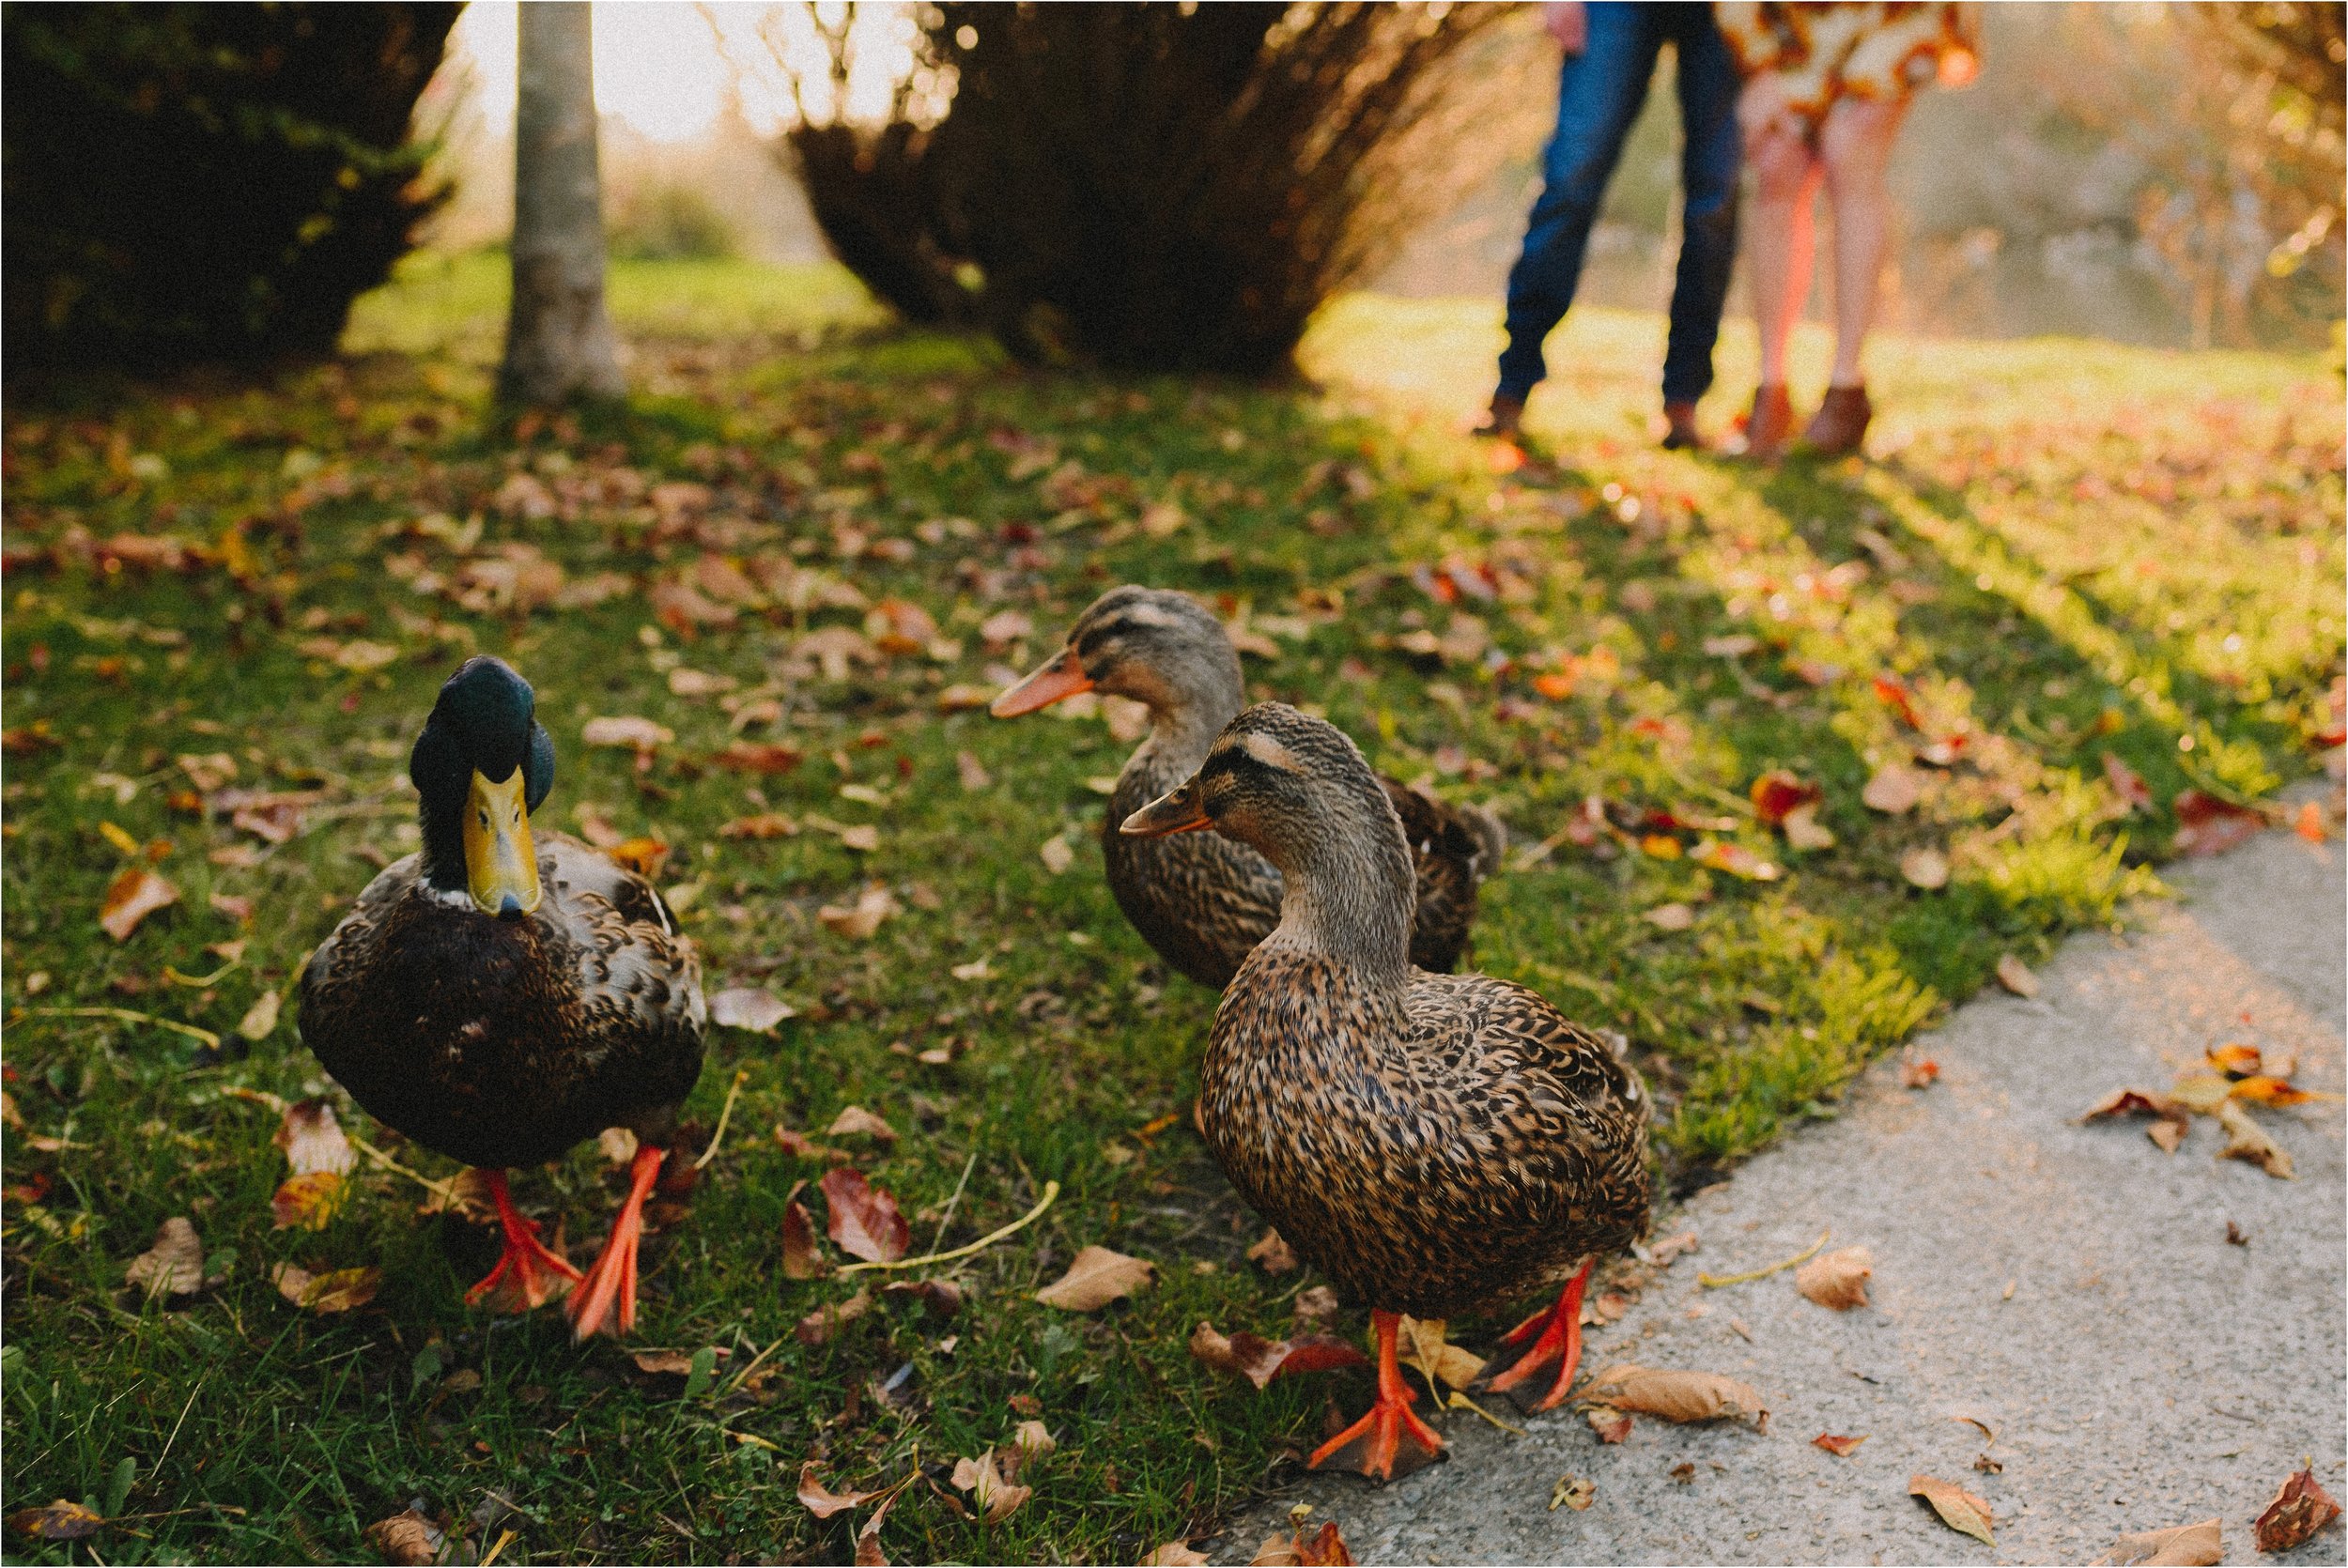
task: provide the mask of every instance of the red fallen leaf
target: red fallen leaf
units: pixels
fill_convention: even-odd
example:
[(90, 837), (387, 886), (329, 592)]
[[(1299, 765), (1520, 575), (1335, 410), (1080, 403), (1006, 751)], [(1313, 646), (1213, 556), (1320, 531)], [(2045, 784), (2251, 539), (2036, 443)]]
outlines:
[(118, 943), (126, 942), (147, 916), (179, 900), (179, 888), (142, 864), (126, 867), (108, 886), (101, 907), (99, 923), (108, 935)]
[(910, 1240), (909, 1226), (891, 1193), (872, 1186), (861, 1173), (844, 1165), (827, 1172), (819, 1184), (829, 1207), (827, 1233), (832, 1240), (855, 1256), (871, 1262), (892, 1262), (905, 1255)]
[(1772, 770), (1758, 776), (1751, 786), (1750, 798), (1759, 819), (1768, 825), (1776, 826), (1784, 823), (1789, 814), (1802, 806), (1820, 801), (1823, 792), (1817, 784), (1806, 782), (1783, 770)]
[(851, 1151), (817, 1143), (801, 1132), (778, 1124), (774, 1130), (774, 1138), (785, 1153), (795, 1158), (839, 1162), (844, 1162), (854, 1158)]
[(2131, 811), (2152, 811), (2155, 804), (2151, 791), (2139, 775), (2114, 754), (2107, 752), (2102, 757), (2102, 764), (2108, 782)]
[(1213, 1369), (1243, 1376), (1260, 1391), (1276, 1377), (1366, 1364), (1368, 1360), (1356, 1345), (1330, 1336), (1307, 1334), (1276, 1343), (1244, 1330), (1227, 1337), (1201, 1320), (1189, 1338), (1189, 1348), (1194, 1358)]
[(1921, 730), (1924, 727), (1914, 705), (1912, 692), (1906, 683), (1894, 677), (1878, 675), (1873, 678), (1872, 684), (1877, 697), (1890, 706), (1909, 728)]
[(2264, 826), (2264, 816), (2255, 809), (2225, 801), (2196, 789), (2186, 789), (2174, 797), (2171, 807), (2181, 824), (2172, 844), (2178, 853), (2189, 856), (2205, 856), (2226, 852), (2253, 837)]
[(835, 1514), (854, 1508), (880, 1495), (880, 1491), (854, 1491), (836, 1493), (826, 1488), (815, 1478), (816, 1461), (810, 1458), (803, 1465), (797, 1485), (796, 1498), (816, 1518), (829, 1518)]
[(1849, 1457), (1866, 1439), (1866, 1435), (1842, 1436), (1822, 1433), (1812, 1440), (1814, 1446), (1841, 1457)]
[(2317, 1483), (2310, 1469), (2303, 1469), (2287, 1478), (2264, 1511), (2253, 1522), (2254, 1540), (2259, 1552), (2270, 1554), (2282, 1552), (2301, 1545), (2342, 1514), (2341, 1507)]
[(733, 771), (772, 776), (786, 773), (796, 768), (803, 759), (803, 754), (794, 747), (774, 743), (737, 742), (712, 755), (711, 761), (718, 766)]
[(1592, 1406), (1585, 1408), (1584, 1415), (1594, 1433), (1602, 1444), (1619, 1444), (1627, 1438), (1634, 1425), (1631, 1414), (1608, 1406)]
[(796, 1201), (796, 1194), (806, 1184), (802, 1181), (795, 1184), (786, 1199), (781, 1228), (781, 1240), (783, 1269), (786, 1277), (795, 1280), (807, 1280), (821, 1277), (829, 1271), (818, 1246), (810, 1212), (804, 1205)]
[(2294, 832), (2307, 842), (2321, 845), (2328, 840), (2328, 829), (2324, 811), (2317, 802), (2309, 801), (2302, 804), (2293, 820)]

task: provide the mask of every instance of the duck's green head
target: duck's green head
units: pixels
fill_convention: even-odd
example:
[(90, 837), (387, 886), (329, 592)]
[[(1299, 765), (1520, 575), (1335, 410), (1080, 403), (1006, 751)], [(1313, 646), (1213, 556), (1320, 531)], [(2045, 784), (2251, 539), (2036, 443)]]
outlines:
[(487, 655), (469, 658), (444, 684), (411, 754), (409, 775), (420, 794), (426, 881), (442, 891), (466, 893), (484, 914), (517, 918), (533, 912), (542, 898), (529, 819), (549, 792), (555, 764), (551, 738), (535, 720), (533, 689), (505, 663)]

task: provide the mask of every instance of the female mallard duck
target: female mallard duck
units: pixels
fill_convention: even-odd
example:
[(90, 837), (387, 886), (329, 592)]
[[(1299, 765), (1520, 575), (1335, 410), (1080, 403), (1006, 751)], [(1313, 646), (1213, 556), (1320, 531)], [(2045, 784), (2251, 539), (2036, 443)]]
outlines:
[[(1221, 623), (1197, 600), (1180, 592), (1127, 585), (1104, 593), (1077, 619), (1058, 654), (998, 697), (990, 709), (997, 718), (1024, 715), (1089, 689), (1127, 697), (1148, 707), (1152, 730), (1120, 772), (1103, 826), (1108, 884), (1130, 923), (1171, 967), (1211, 988), (1222, 989), (1279, 918), (1282, 879), (1270, 862), (1249, 846), (1213, 836), (1166, 842), (1137, 841), (1116, 833), (1113, 825), (1196, 772), (1217, 733), (1244, 705), (1240, 659)], [(1474, 916), (1478, 884), (1496, 864), (1505, 838), (1488, 812), (1452, 807), (1391, 779), (1379, 781), (1402, 822), (1416, 875), (1410, 958), (1425, 970), (1449, 971), (1461, 958)]]
[(1442, 1440), (1414, 1415), (1396, 1362), (1397, 1314), (1435, 1320), (1566, 1281), (1560, 1299), (1508, 1336), (1539, 1340), (1494, 1386), (1518, 1384), (1555, 1356), (1565, 1362), (1542, 1408), (1563, 1400), (1580, 1360), (1579, 1303), (1595, 1254), (1627, 1245), (1645, 1232), (1650, 1201), (1645, 1096), (1637, 1077), (1601, 1042), (1526, 989), (1482, 975), (1431, 975), (1409, 961), (1413, 865), (1391, 799), (1351, 740), (1335, 728), (1279, 703), (1261, 703), (1240, 714), (1219, 735), (1196, 776), (1123, 822), (1123, 834), (1150, 838), (1210, 827), (1259, 850), (1286, 879), (1280, 924), (1243, 962), (1219, 1005), (1201, 1068), (1196, 1119), (1232, 1183), (1296, 1250), (1371, 1307), (1380, 1350), (1379, 1398), (1369, 1413), (1312, 1455), (1312, 1466), (1367, 1436), (1364, 1473), (1388, 1479), (1402, 1432), (1431, 1453)]
[[(678, 1107), (699, 1078), (705, 1012), (693, 948), (651, 884), (586, 846), (560, 834), (533, 838), (529, 819), (551, 786), (555, 754), (528, 684), (497, 658), (473, 657), (445, 684), (412, 752), (409, 773), (420, 796), (424, 849), (383, 869), (317, 952), (302, 976), (299, 1030), (315, 1055), (367, 1112), (421, 1144), (485, 1171), (504, 1233), (502, 1259), (467, 1297), (476, 1301), (509, 1275), (528, 1307), (549, 1295), (540, 1268), (576, 1283), (568, 1305), (579, 1339), (610, 1326), (632, 1329), (641, 1207), (659, 1173)], [(629, 1192), (602, 1252), (584, 1276), (543, 1243), (510, 1201), (503, 1168), (549, 1161), (610, 1125), (630, 1128), (639, 1138)]]

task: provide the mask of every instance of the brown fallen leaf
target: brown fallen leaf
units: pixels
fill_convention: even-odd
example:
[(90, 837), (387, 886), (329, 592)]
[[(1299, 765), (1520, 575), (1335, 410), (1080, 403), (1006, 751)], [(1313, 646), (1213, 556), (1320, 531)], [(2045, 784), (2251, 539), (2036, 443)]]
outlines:
[(768, 811), (731, 820), (720, 825), (717, 832), (720, 838), (762, 840), (795, 836), (800, 832), (800, 823), (783, 813)]
[(1587, 1510), (1594, 1500), (1595, 1491), (1594, 1482), (1590, 1478), (1568, 1475), (1561, 1476), (1553, 1487), (1548, 1507), (1552, 1512), (1561, 1505), (1579, 1512)]
[(935, 1278), (918, 1281), (896, 1281), (883, 1287), (883, 1296), (919, 1299), (931, 1316), (940, 1319), (950, 1318), (961, 1311), (965, 1299), (964, 1289), (950, 1281)]
[(2155, 1118), (2147, 1129), (2148, 1135), (2164, 1152), (2174, 1153), (2189, 1130), (2190, 1116), (2187, 1108), (2165, 1095), (2127, 1087), (2114, 1092), (2076, 1119), (2081, 1124), (2108, 1116), (2138, 1113)]
[(859, 1288), (854, 1295), (842, 1301), (826, 1304), (807, 1314), (795, 1327), (795, 1335), (801, 1344), (813, 1347), (828, 1343), (842, 1326), (857, 1319), (869, 1311), (873, 1303), (869, 1291)]
[(1356, 1560), (1344, 1542), (1335, 1520), (1323, 1522), (1319, 1531), (1308, 1537), (1300, 1527), (1286, 1535), (1276, 1532), (1263, 1540), (1251, 1560), (1249, 1568), (1350, 1568)]
[(275, 1191), (270, 1201), (274, 1229), (297, 1228), (317, 1231), (325, 1229), (340, 1211), (346, 1193), (346, 1177), (329, 1169), (291, 1176)]
[(2341, 1508), (2316, 1481), (2310, 1468), (2304, 1468), (2287, 1478), (2270, 1502), (2253, 1522), (2254, 1542), (2259, 1552), (2270, 1554), (2290, 1550), (2307, 1541), (2341, 1515)]
[(2265, 817), (2255, 808), (2221, 799), (2196, 789), (2186, 789), (2174, 797), (2171, 807), (2180, 824), (2171, 844), (2176, 853), (2190, 857), (2212, 855), (2225, 852), (2251, 838), (2265, 826)]
[(711, 755), (713, 765), (732, 771), (770, 776), (793, 771), (803, 760), (804, 754), (796, 748), (781, 744), (737, 741)]
[(1300, 1266), (1296, 1255), (1275, 1229), (1271, 1229), (1246, 1250), (1246, 1256), (1268, 1274), (1275, 1276), (1295, 1270)]
[(1694, 913), (1689, 904), (1674, 901), (1657, 906), (1645, 912), (1642, 917), (1661, 930), (1675, 932), (1689, 930), (1694, 922)]
[(1780, 826), (1789, 847), (1800, 851), (1815, 851), (1832, 847), (1838, 841), (1834, 833), (1816, 820), (1817, 805), (1811, 804), (1798, 807), (1786, 815)]
[(796, 1200), (796, 1194), (806, 1184), (802, 1181), (795, 1184), (786, 1199), (781, 1226), (781, 1246), (784, 1275), (790, 1280), (807, 1280), (822, 1277), (829, 1272), (829, 1267), (821, 1254), (809, 1208)]
[(1868, 1305), (1865, 1284), (1874, 1271), (1871, 1251), (1862, 1244), (1834, 1250), (1813, 1258), (1795, 1273), (1795, 1285), (1801, 1295), (1817, 1304), (1839, 1312)]
[(301, 1309), (322, 1314), (336, 1314), (354, 1310), (372, 1300), (381, 1286), (381, 1269), (372, 1266), (344, 1268), (315, 1275), (296, 1264), (280, 1264), (271, 1277), (282, 1297)]
[(106, 1522), (102, 1515), (68, 1499), (59, 1499), (45, 1506), (25, 1509), (7, 1515), (7, 1522), (9, 1529), (36, 1541), (72, 1541), (85, 1538), (97, 1532)]
[(2121, 1535), (2110, 1549), (2094, 1560), (2094, 1568), (2203, 1568), (2223, 1562), (2222, 1521), (2216, 1517), (2197, 1523)]
[(262, 992), (242, 1016), (236, 1027), (236, 1033), (249, 1041), (259, 1043), (272, 1033), (278, 1022), (282, 1006), (281, 992), (271, 990)]
[(128, 1286), (169, 1297), (192, 1295), (204, 1288), (203, 1253), (200, 1239), (190, 1220), (175, 1216), (163, 1222), (151, 1247), (132, 1259), (124, 1279)]
[(1889, 815), (1904, 814), (1920, 803), (1925, 776), (1918, 771), (1899, 764), (1889, 764), (1877, 770), (1861, 790), (1861, 802), (1870, 809)]
[(896, 1130), (881, 1117), (858, 1106), (850, 1105), (841, 1111), (826, 1131), (832, 1136), (856, 1135), (871, 1136), (884, 1144), (893, 1144), (900, 1137)]
[(826, 1518), (854, 1508), (880, 1495), (879, 1491), (857, 1490), (836, 1494), (824, 1486), (815, 1477), (817, 1461), (811, 1459), (803, 1463), (797, 1484), (796, 1495), (799, 1501), (817, 1518)]
[(708, 997), (708, 1019), (713, 1024), (764, 1034), (770, 1033), (780, 1022), (796, 1015), (796, 1009), (767, 990), (754, 987), (728, 987)]
[(1193, 1550), (1185, 1540), (1179, 1539), (1163, 1544), (1139, 1560), (1138, 1568), (1197, 1568), (1211, 1561), (1206, 1555)]
[(644, 717), (633, 715), (591, 717), (581, 729), (582, 743), (591, 746), (625, 747), (645, 752), (674, 741), (674, 731)]
[(1332, 1336), (1303, 1334), (1290, 1340), (1270, 1341), (1244, 1330), (1226, 1337), (1206, 1321), (1199, 1322), (1187, 1343), (1192, 1355), (1206, 1366), (1245, 1377), (1259, 1391), (1274, 1378), (1348, 1366), (1367, 1365), (1367, 1358), (1354, 1345)]
[(857, 1568), (888, 1568), (889, 1560), (879, 1544), (879, 1533), (883, 1523), (897, 1498), (903, 1495), (900, 1490), (886, 1497), (867, 1518), (857, 1532), (855, 1545), (854, 1562)]
[(910, 1240), (910, 1228), (891, 1192), (873, 1186), (859, 1171), (842, 1165), (826, 1173), (819, 1184), (828, 1206), (827, 1234), (833, 1241), (854, 1256), (871, 1262), (892, 1262), (905, 1255)]
[(1904, 1088), (1918, 1090), (1929, 1087), (1939, 1076), (1939, 1066), (1935, 1058), (1904, 1054), (1899, 1068), (1899, 1082)]
[(340, 1128), (331, 1102), (322, 1097), (301, 1100), (286, 1106), (273, 1143), (286, 1153), (291, 1173), (297, 1176), (319, 1172), (346, 1176), (357, 1166), (357, 1154)]
[(2038, 979), (2023, 961), (2010, 952), (2000, 959), (1996, 967), (1996, 977), (2004, 988), (2015, 995), (2025, 998), (2035, 997), (2039, 989)]
[(1911, 1475), (1908, 1485), (1909, 1494), (1924, 1499), (1947, 1527), (1994, 1546), (1993, 1515), (1989, 1503), (1955, 1483), (1918, 1473)]
[(1602, 1444), (1619, 1444), (1627, 1438), (1633, 1427), (1633, 1418), (1628, 1413), (1609, 1406), (1595, 1405), (1585, 1407), (1583, 1413), (1594, 1433)]
[(850, 1151), (818, 1143), (796, 1130), (778, 1123), (772, 1130), (778, 1145), (792, 1158), (843, 1163), (855, 1158)]
[(143, 864), (128, 866), (110, 883), (103, 899), (99, 922), (106, 933), (117, 943), (125, 943), (148, 915), (179, 900), (178, 887)]
[(2247, 1077), (2262, 1073), (2264, 1068), (2263, 1053), (2256, 1047), (2237, 1042), (2230, 1042), (2205, 1051), (2205, 1057), (2211, 1066), (2232, 1077)]
[(992, 776), (974, 753), (964, 749), (956, 753), (956, 767), (959, 785), (966, 792), (980, 792), (991, 788), (993, 783)]
[(1400, 1351), (1398, 1357), (1399, 1363), (1455, 1389), (1464, 1390), (1472, 1386), (1484, 1370), (1485, 1360), (1448, 1341), (1446, 1326), (1442, 1320), (1420, 1320), (1404, 1314), (1399, 1322)]
[(1719, 1374), (1652, 1369), (1623, 1362), (1601, 1370), (1582, 1391), (1584, 1396), (1616, 1408), (1678, 1422), (1750, 1418), (1766, 1427), (1767, 1410), (1753, 1386)]
[(1950, 867), (1945, 855), (1939, 850), (1927, 847), (1919, 847), (1904, 853), (1899, 863), (1902, 875), (1911, 884), (1927, 891), (1939, 889), (1947, 884), (1950, 875)]
[(1301, 1326), (1324, 1322), (1334, 1317), (1340, 1309), (1340, 1303), (1333, 1289), (1325, 1285), (1316, 1285), (1301, 1291), (1292, 1302), (1292, 1319)]
[(365, 1537), (388, 1562), (417, 1568), (436, 1562), (445, 1544), (445, 1534), (432, 1519), (411, 1507), (368, 1526)]
[(1081, 1250), (1061, 1278), (1036, 1293), (1034, 1299), (1044, 1305), (1070, 1311), (1091, 1312), (1153, 1284), (1154, 1264), (1092, 1244)]
[(1672, 1467), (1668, 1473), (1676, 1484), (1691, 1485), (1695, 1472), (1695, 1467), (1692, 1461), (1683, 1461), (1681, 1464)]
[(956, 1489), (970, 1492), (986, 1524), (997, 1523), (1014, 1512), (1032, 1496), (1032, 1488), (1005, 1480), (998, 1468), (992, 1448), (976, 1458), (958, 1458), (950, 1481)]
[(1814, 1446), (1840, 1457), (1849, 1457), (1866, 1439), (1866, 1435), (1844, 1436), (1822, 1434), (1811, 1440)]
[(2253, 1163), (2277, 1179), (2294, 1179), (2294, 1168), (2290, 1155), (2278, 1146), (2237, 1102), (2230, 1099), (2218, 1104), (2214, 1115), (2229, 1134), (2229, 1142), (2219, 1152), (2219, 1158), (2233, 1158)]
[(888, 917), (898, 912), (900, 905), (885, 884), (875, 882), (867, 885), (853, 906), (824, 905), (818, 911), (818, 919), (826, 929), (854, 940), (869, 940)]
[(2114, 754), (2107, 752), (2102, 756), (2102, 765), (2108, 781), (2129, 811), (2150, 811), (2154, 807), (2154, 796), (2142, 777)]

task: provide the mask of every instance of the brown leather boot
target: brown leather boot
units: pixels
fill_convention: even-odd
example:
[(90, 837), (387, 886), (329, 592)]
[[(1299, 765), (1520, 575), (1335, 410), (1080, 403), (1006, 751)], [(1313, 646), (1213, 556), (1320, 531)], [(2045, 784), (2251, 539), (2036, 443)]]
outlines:
[(1504, 393), (1495, 393), (1484, 421), (1475, 427), (1473, 433), (1476, 436), (1513, 442), (1521, 437), (1522, 421), (1525, 408), (1525, 399)]
[(1805, 452), (1821, 456), (1838, 456), (1860, 451), (1872, 416), (1872, 404), (1862, 384), (1845, 387), (1830, 387), (1818, 410), (1804, 431), (1801, 443)]
[(1705, 444), (1697, 421), (1696, 404), (1691, 401), (1666, 401), (1662, 409), (1667, 428), (1661, 443), (1665, 450), (1683, 451), (1702, 451)]
[(1782, 384), (1757, 386), (1752, 408), (1743, 421), (1745, 456), (1759, 461), (1772, 461), (1782, 455), (1793, 432), (1794, 416), (1786, 388)]

